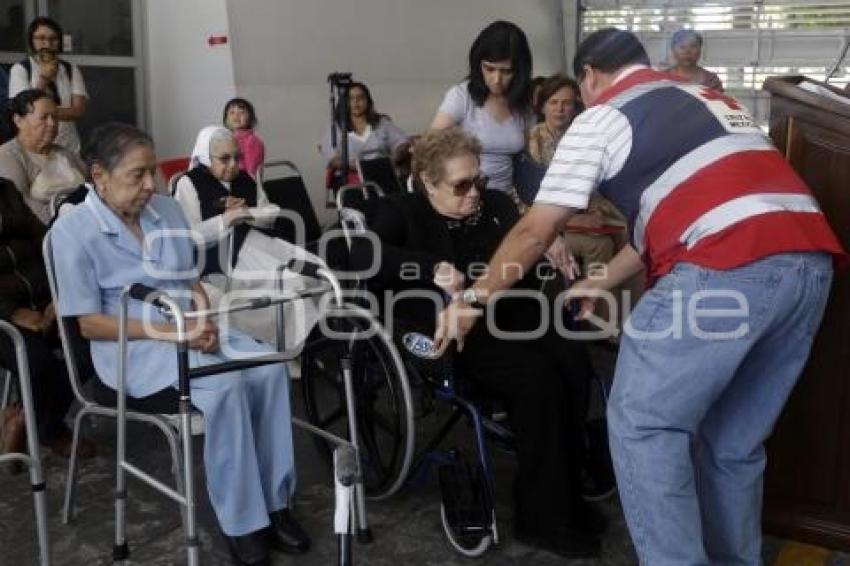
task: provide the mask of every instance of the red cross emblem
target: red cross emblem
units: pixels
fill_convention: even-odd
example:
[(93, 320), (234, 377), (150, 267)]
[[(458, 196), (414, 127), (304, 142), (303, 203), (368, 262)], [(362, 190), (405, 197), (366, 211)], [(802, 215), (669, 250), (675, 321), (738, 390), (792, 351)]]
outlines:
[(717, 100), (723, 102), (729, 108), (733, 110), (741, 110), (743, 109), (739, 103), (735, 99), (717, 91), (708, 88), (704, 88), (700, 91), (700, 95), (707, 100)]

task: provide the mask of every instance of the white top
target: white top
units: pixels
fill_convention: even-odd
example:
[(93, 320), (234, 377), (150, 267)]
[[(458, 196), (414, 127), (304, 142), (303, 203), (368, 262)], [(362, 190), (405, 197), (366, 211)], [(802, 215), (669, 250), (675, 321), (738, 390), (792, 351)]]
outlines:
[(513, 112), (508, 120), (498, 121), (483, 107), (476, 105), (468, 91), (468, 80), (449, 88), (437, 112), (450, 115), (460, 127), (478, 138), (482, 145), (482, 151), (480, 167), (482, 173), (489, 177), (488, 188), (509, 192), (513, 187), (513, 157), (524, 149), (529, 122), (526, 117)]
[[(363, 134), (358, 134), (352, 131), (348, 132), (348, 159), (353, 162), (363, 154), (372, 153), (377, 153), (389, 156), (400, 144), (407, 140), (407, 135), (386, 116), (382, 116), (374, 129), (369, 124)], [(331, 130), (328, 126), (320, 145), (320, 152), (328, 162), (339, 153), (339, 147), (334, 148), (331, 142)], [(337, 143), (339, 146), (341, 133), (337, 127)]]
[[(64, 64), (60, 63), (54, 80), (62, 107), (71, 107), (73, 95), (88, 97), (83, 77), (79, 69), (75, 64), (71, 63), (72, 77), (68, 76)], [(21, 91), (36, 87), (38, 83), (38, 63), (30, 56), (30, 63), (33, 71), (30, 77), (23, 65), (17, 63), (11, 67), (9, 75), (9, 84), (8, 95), (10, 99), (15, 97)], [(55, 143), (64, 147), (75, 153), (79, 153), (81, 144), (74, 121), (59, 121), (58, 132)]]

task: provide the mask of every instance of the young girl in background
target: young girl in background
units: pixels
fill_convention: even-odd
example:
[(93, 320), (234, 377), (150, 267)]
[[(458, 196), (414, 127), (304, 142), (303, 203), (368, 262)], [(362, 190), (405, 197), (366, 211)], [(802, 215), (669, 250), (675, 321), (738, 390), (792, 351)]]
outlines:
[(239, 166), (256, 179), (257, 170), (263, 165), (265, 158), (265, 148), (264, 143), (254, 130), (257, 120), (253, 105), (248, 101), (242, 98), (232, 98), (224, 107), (223, 118), (224, 126), (232, 132), (239, 148), (240, 153)]

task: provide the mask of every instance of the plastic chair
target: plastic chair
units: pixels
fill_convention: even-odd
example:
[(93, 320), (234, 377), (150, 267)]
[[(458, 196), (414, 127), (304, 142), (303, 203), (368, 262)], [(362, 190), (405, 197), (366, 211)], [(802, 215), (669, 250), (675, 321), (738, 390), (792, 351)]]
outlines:
[[(93, 394), (89, 396), (84, 392), (83, 383), (91, 375), (84, 375), (87, 366), (83, 362), (88, 353), (78, 351), (78, 345), (85, 344), (75, 317), (60, 317), (57, 321), (65, 361), (74, 394), (81, 407), (75, 417), (71, 452), (66, 480), (62, 522), (67, 524), (74, 518), (77, 468), (77, 455), (82, 423), (89, 416), (117, 418), (117, 401), (114, 391), (95, 377)], [(171, 451), (173, 472), (178, 492), (182, 493), (184, 481), (180, 471), (180, 453), (177, 428), (171, 415), (177, 414), (177, 392), (167, 391), (130, 402), (131, 410), (127, 412), (127, 418), (153, 426), (164, 435)], [(50, 240), (51, 235), (49, 231), (43, 242), (43, 253), (52, 297), (55, 304), (58, 300), (58, 283), (55, 276), (53, 256)]]
[[(363, 215), (366, 225), (374, 218), (380, 199), (384, 197), (385, 193), (381, 187), (376, 183), (369, 181), (361, 184), (354, 184), (346, 185), (340, 188), (337, 194), (337, 209), (340, 216), (341, 224), (344, 231), (346, 230), (346, 224), (345, 219), (346, 215), (350, 215), (351, 211), (356, 211)], [(346, 232), (346, 239), (349, 243), (350, 250), (350, 234)]]
[(173, 197), (175, 195), (176, 191), (177, 184), (181, 177), (186, 174), (186, 170), (178, 170), (169, 177), (167, 181), (167, 190), (169, 195)]
[(50, 225), (54, 222), (61, 212), (64, 205), (69, 205), (74, 206), (84, 201), (88, 194), (89, 188), (87, 184), (82, 184), (74, 190), (66, 193), (55, 195), (51, 198), (49, 206), (50, 214), (51, 218)]
[(364, 157), (364, 153), (356, 162), (357, 169), (362, 182), (372, 181), (381, 187), (386, 194), (398, 193), (403, 191), (402, 186), (396, 174), (395, 170), (389, 157), (382, 154), (370, 153), (368, 157)]
[(161, 174), (164, 181), (170, 180), (176, 173), (188, 170), (190, 161), (189, 156), (181, 156), (158, 162), (157, 166)]
[[(264, 190), (270, 202), (280, 207), (283, 216), (276, 221), (273, 231), (274, 235), (294, 244), (301, 246), (318, 239), (321, 235), (321, 230), (319, 222), (300, 171), (291, 161), (282, 160), (265, 163), (257, 172), (257, 182)], [(270, 178), (272, 170), (281, 170), (281, 176)]]
[[(39, 563), (43, 566), (49, 566), (50, 558), (47, 519), (46, 487), (40, 455), (40, 450), (34, 404), (31, 389), (30, 375), (25, 343), (23, 337), (15, 326), (4, 320), (0, 320), (0, 332), (5, 332), (14, 343), (17, 365), (17, 374), (20, 386), (19, 390), (23, 408), (26, 430), (28, 454), (10, 453), (0, 455), (0, 462), (20, 461), (29, 468), (39, 547)], [(7, 387), (11, 377), (11, 372), (7, 372)]]

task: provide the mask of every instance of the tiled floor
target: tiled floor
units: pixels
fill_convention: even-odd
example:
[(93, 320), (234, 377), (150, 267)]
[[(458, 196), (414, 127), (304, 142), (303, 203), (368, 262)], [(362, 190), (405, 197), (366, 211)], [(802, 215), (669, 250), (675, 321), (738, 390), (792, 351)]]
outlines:
[[(65, 461), (47, 454), (45, 459), (48, 487), (52, 563), (57, 566), (111, 564), (113, 517), (114, 421), (102, 420), (87, 433), (98, 442), (99, 456), (83, 464), (79, 481), (77, 519), (67, 527), (60, 522)], [(408, 488), (385, 501), (368, 503), (368, 512), (375, 539), (370, 545), (354, 544), (355, 563), (376, 566), (421, 565), (465, 565), (471, 563), (449, 550), (440, 527), (439, 492), (433, 477), (422, 487)], [(616, 498), (600, 506), (609, 521), (600, 559), (571, 562), (513, 541), (511, 536), (510, 481), (514, 464), (510, 456), (497, 451), (493, 454), (497, 470), (498, 519), (503, 538), (501, 545), (490, 550), (479, 563), (496, 566), (519, 565), (549, 566), (557, 564), (623, 566), (637, 563)], [(332, 530), (333, 494), (329, 469), (316, 451), (311, 438), (303, 431), (295, 432), (299, 485), (295, 513), (314, 538), (314, 548), (307, 555), (296, 557), (275, 556), (274, 564), (321, 565), (336, 564), (336, 543)], [(138, 482), (131, 480), (127, 528), (132, 564), (166, 565), (186, 563), (181, 545), (183, 536), (177, 505)], [(36, 543), (27, 475), (12, 476), (0, 469), (0, 566), (36, 564)], [(765, 546), (765, 563), (786, 566), (850, 565), (850, 556), (767, 539)], [(200, 501), (199, 524), (203, 565), (224, 565), (231, 564), (205, 495), (202, 472), (198, 470)], [(162, 439), (134, 425), (129, 433), (137, 439), (131, 456), (164, 479), (170, 479), (169, 460)], [(596, 359), (602, 371), (610, 370), (610, 360)], [(427, 419), (420, 423), (422, 429), (434, 428)], [(296, 407), (299, 398), (295, 381)]]

